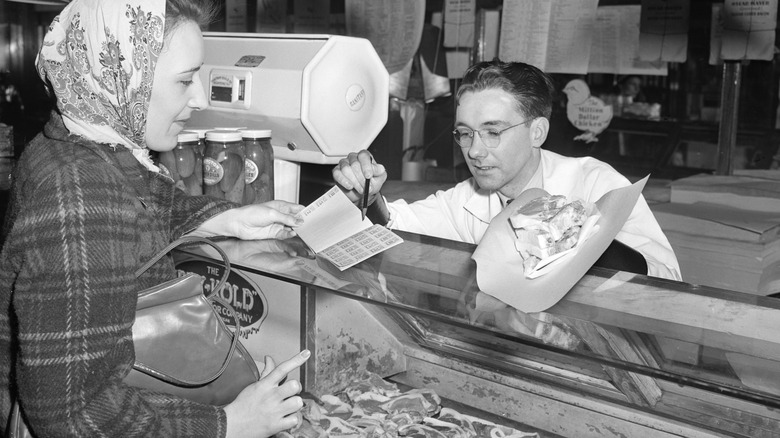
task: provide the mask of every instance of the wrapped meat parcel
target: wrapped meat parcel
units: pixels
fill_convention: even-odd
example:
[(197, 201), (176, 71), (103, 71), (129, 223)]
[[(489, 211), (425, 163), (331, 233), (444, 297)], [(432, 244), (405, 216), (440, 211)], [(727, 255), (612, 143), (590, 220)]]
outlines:
[(516, 235), (515, 246), (523, 259), (524, 274), (528, 275), (536, 268), (540, 261), (573, 248), (578, 244), (582, 227), (588, 218), (599, 213), (595, 204), (577, 200), (570, 200), (564, 195), (548, 195), (536, 198), (525, 204), (510, 217), (510, 222)]

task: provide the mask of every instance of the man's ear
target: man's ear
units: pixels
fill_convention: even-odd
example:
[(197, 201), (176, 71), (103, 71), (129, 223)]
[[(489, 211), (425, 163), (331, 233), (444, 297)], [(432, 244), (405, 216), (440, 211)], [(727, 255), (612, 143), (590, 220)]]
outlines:
[(550, 123), (548, 119), (544, 117), (537, 117), (531, 124), (530, 128), (530, 132), (532, 143), (533, 148), (540, 148), (546, 140), (549, 130)]

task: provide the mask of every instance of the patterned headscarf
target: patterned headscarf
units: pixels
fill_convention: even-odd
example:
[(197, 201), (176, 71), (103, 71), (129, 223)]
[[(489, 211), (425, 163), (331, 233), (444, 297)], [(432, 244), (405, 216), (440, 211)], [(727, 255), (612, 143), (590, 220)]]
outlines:
[(39, 74), (50, 86), (57, 99), (57, 105), (70, 132), (96, 142), (126, 146), (144, 166), (153, 171), (160, 171), (150, 159), (144, 136), (155, 67), (162, 48), (165, 16), (165, 0), (72, 0), (51, 23), (36, 61)]

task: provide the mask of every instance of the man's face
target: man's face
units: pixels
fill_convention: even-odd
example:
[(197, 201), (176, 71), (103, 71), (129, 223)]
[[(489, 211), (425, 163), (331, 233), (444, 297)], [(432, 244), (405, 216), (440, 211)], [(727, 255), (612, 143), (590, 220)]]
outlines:
[(622, 87), (622, 93), (627, 96), (635, 97), (639, 92), (641, 88), (641, 79), (638, 77), (631, 77), (626, 79)]
[(490, 89), (481, 91), (464, 93), (460, 98), (455, 117), (455, 128), (468, 128), (474, 130), (491, 129), (499, 131), (522, 122), (528, 122), (501, 132), (499, 145), (495, 148), (488, 148), (475, 131), (471, 147), (461, 149), (469, 169), (481, 188), (491, 190), (496, 190), (511, 198), (516, 197), (531, 178), (539, 164), (541, 155), (538, 149), (546, 136), (546, 129), (540, 142), (537, 123), (547, 119), (526, 120), (516, 109), (516, 102), (512, 95), (500, 89)]

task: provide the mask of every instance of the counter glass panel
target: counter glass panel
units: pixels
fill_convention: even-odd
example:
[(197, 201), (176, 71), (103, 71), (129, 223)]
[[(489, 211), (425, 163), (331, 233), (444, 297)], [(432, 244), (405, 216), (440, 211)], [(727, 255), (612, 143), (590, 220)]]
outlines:
[[(771, 435), (780, 422), (780, 300), (593, 267), (558, 304), (544, 312), (530, 314), (517, 311), (478, 289), (475, 263), (471, 258), (475, 245), (397, 231), (405, 242), (342, 272), (323, 260), (288, 255), (292, 247), (305, 247), (298, 238), (285, 241), (242, 241), (220, 238), (220, 246), (225, 249), (234, 268), (296, 284), (320, 293), (334, 294), (384, 308), (420, 346), (447, 357), (458, 357), (486, 368), (566, 388), (669, 417), (752, 436)], [(191, 256), (210, 258), (214, 253), (207, 247), (193, 247), (182, 250)], [(680, 407), (694, 404), (707, 408), (687, 410)]]

